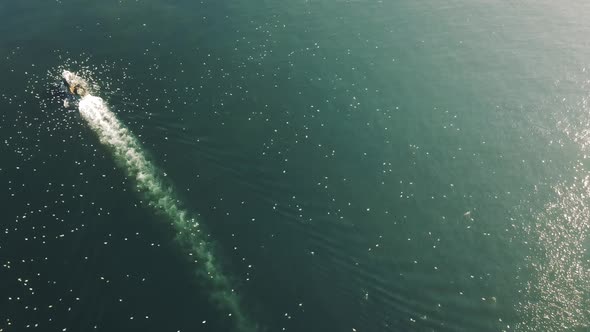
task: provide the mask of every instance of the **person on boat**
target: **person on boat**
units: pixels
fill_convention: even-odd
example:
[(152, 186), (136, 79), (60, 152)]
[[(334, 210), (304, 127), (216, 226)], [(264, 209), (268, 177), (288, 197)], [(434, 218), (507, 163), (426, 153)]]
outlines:
[(87, 91), (85, 87), (81, 85), (78, 85), (74, 84), (69, 86), (69, 91), (73, 94), (78, 96), (83, 97), (87, 94)]
[(62, 74), (63, 81), (65, 85), (69, 90), (71, 94), (83, 97), (88, 93), (87, 83), (84, 79), (72, 72), (64, 70)]

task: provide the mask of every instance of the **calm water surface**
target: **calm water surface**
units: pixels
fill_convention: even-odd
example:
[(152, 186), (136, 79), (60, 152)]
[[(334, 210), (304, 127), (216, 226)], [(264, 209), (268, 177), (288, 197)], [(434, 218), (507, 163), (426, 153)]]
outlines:
[[(0, 1), (0, 281), (0, 331), (584, 331), (590, 330), (590, 31), (590, 5), (583, 1), (371, 1), (155, 1)], [(204, 269), (177, 240), (178, 229), (151, 207), (121, 163), (76, 110), (66, 110), (50, 90), (63, 69), (81, 72), (138, 141), (175, 201), (199, 221), (209, 249), (238, 300), (238, 310), (249, 322), (248, 326), (228, 314), (202, 276)]]

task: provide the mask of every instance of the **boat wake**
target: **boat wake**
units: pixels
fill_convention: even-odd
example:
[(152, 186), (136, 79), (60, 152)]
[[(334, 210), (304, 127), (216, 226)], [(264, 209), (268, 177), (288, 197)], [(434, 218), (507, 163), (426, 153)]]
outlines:
[[(161, 180), (160, 172), (147, 156), (138, 140), (109, 108), (103, 99), (85, 91), (79, 102), (79, 111), (82, 117), (98, 136), (101, 143), (110, 149), (115, 160), (133, 181), (139, 192), (143, 194), (147, 202), (170, 223), (176, 233), (176, 239), (181, 249), (187, 252), (196, 263), (198, 267), (195, 272), (206, 284), (212, 301), (233, 320), (239, 330), (250, 331), (256, 330), (248, 320), (240, 307), (237, 294), (232, 288), (228, 278), (224, 275), (215, 259), (210, 246), (205, 240), (206, 236), (202, 231), (198, 221), (180, 206), (173, 189)], [(68, 71), (64, 71), (63, 76), (73, 93), (72, 86), (89, 86), (82, 78)]]

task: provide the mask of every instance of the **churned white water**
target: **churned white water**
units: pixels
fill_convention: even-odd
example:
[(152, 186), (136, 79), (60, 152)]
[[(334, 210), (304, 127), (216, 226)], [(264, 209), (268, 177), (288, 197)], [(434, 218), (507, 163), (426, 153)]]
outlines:
[[(82, 117), (96, 133), (101, 143), (109, 148), (115, 160), (134, 181), (135, 186), (145, 199), (165, 220), (169, 222), (176, 232), (176, 239), (179, 245), (195, 262), (197, 267), (195, 272), (205, 283), (213, 303), (235, 321), (238, 328), (242, 330), (253, 330), (252, 325), (247, 320), (239, 305), (238, 297), (232, 288), (228, 278), (224, 275), (215, 259), (210, 246), (205, 240), (205, 235), (200, 228), (199, 222), (181, 207), (172, 187), (162, 182), (159, 169), (150, 161), (136, 137), (130, 131), (114, 114), (102, 98), (88, 94), (80, 100), (79, 110)], [(71, 79), (70, 72), (64, 71), (65, 80)]]

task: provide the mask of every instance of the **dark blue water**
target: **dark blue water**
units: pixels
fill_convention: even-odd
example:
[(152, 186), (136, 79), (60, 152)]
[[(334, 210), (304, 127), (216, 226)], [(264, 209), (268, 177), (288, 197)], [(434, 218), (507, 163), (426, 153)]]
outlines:
[[(36, 1), (0, 2), (0, 186), (0, 281), (0, 331), (119, 331), (563, 331), (587, 331), (590, 327), (590, 231), (589, 106), (589, 6), (580, 1), (515, 3), (338, 1), (256, 2), (218, 1)], [(115, 152), (76, 110), (66, 110), (52, 87), (63, 69), (79, 72), (93, 84), (93, 94), (99, 96), (138, 142), (173, 199), (201, 223), (203, 238), (237, 298), (248, 327), (238, 321), (216, 298), (202, 266), (192, 261), (188, 247), (178, 243), (179, 227), (153, 208)]]

